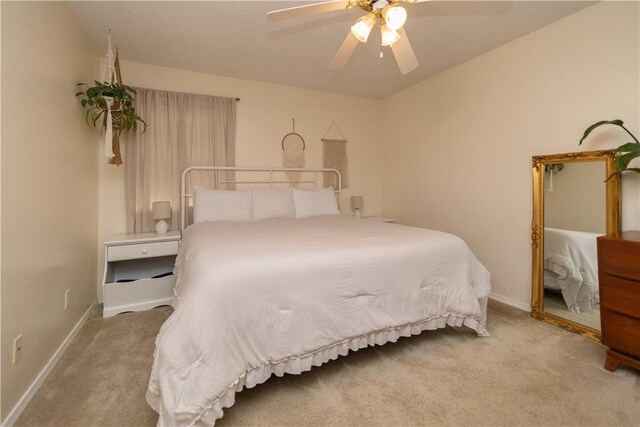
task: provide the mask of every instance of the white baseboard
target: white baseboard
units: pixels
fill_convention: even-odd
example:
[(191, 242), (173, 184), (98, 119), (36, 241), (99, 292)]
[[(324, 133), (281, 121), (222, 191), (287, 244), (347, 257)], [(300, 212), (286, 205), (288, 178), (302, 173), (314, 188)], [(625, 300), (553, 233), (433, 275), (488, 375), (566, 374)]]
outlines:
[(521, 302), (495, 293), (490, 293), (489, 298), (508, 305), (525, 311), (530, 312), (532, 307), (528, 304), (526, 304)]
[(21, 397), (16, 405), (12, 409), (7, 416), (0, 424), (4, 427), (11, 427), (17, 420), (21, 414), (47, 377), (53, 369), (65, 351), (69, 346), (87, 320), (97, 304), (95, 300), (83, 315), (52, 356), (23, 395)]

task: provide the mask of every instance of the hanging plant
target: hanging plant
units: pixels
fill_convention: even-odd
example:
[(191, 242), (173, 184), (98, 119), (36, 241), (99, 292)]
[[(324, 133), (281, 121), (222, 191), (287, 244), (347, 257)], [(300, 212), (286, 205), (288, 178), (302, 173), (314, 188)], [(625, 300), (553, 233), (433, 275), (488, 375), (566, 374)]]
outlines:
[(558, 173), (564, 169), (564, 164), (562, 163), (559, 163), (555, 164), (551, 164), (545, 165), (545, 173), (553, 174), (557, 174)]
[(85, 86), (86, 89), (77, 93), (76, 96), (82, 97), (80, 101), (81, 105), (86, 108), (85, 115), (85, 120), (88, 125), (96, 127), (100, 118), (102, 118), (100, 125), (102, 130), (106, 129), (107, 103), (108, 101), (112, 101), (111, 110), (114, 117), (114, 122), (118, 122), (118, 128), (123, 132), (137, 131), (138, 121), (142, 123), (146, 129), (146, 123), (135, 111), (134, 101), (133, 97), (136, 93), (135, 89), (128, 86), (115, 83), (103, 83), (95, 80), (95, 86), (89, 87), (84, 83), (79, 83), (78, 86)]
[(111, 124), (113, 131), (112, 151), (114, 155), (108, 162), (117, 165), (122, 164), (122, 160), (119, 145), (119, 137), (122, 132), (137, 132), (139, 122), (144, 126), (143, 133), (146, 129), (146, 122), (135, 112), (135, 102), (133, 97), (137, 92), (129, 86), (113, 83), (94, 81), (95, 85), (90, 87), (84, 83), (77, 84), (85, 89), (75, 94), (80, 98), (80, 103), (85, 110), (84, 117), (87, 125), (92, 126), (101, 131), (108, 131), (109, 121), (109, 113), (111, 113)]
[[(616, 168), (618, 174), (629, 171), (640, 173), (640, 168), (634, 167), (629, 167), (630, 162), (634, 159), (640, 157), (640, 143), (636, 137), (625, 127), (622, 120), (616, 119), (618, 120), (600, 121), (595, 123), (587, 128), (579, 142), (580, 146), (583, 142), (593, 130), (603, 125), (611, 124), (618, 126), (628, 133), (634, 141), (623, 144), (616, 148), (615, 151), (621, 154), (617, 157), (615, 162)], [(607, 181), (615, 175), (615, 173), (607, 177)]]

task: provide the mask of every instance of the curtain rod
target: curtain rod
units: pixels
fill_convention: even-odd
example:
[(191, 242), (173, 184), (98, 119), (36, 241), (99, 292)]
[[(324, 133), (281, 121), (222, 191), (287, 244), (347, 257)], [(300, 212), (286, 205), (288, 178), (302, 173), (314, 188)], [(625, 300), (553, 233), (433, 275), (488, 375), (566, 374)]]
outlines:
[[(138, 86), (135, 86), (134, 89), (137, 88), (153, 90), (166, 92), (181, 93), (186, 93), (188, 92), (165, 91), (167, 90), (156, 89), (146, 88)], [(188, 93), (194, 95), (209, 96), (216, 96), (225, 98), (223, 97), (225, 96), (214, 95), (202, 94), (198, 94)], [(239, 102), (241, 99), (238, 97), (234, 97), (235, 101)], [(230, 98), (232, 97), (228, 97), (226, 98)]]

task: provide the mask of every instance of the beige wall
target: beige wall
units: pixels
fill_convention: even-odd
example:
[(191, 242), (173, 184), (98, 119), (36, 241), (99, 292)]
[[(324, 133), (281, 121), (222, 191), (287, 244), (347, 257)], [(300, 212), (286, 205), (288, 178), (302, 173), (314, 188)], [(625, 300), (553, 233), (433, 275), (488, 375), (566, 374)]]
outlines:
[[(296, 118), (296, 131), (304, 137), (306, 142), (306, 166), (311, 167), (322, 167), (322, 144), (321, 139), (333, 121), (337, 122), (348, 141), (350, 188), (344, 192), (344, 213), (350, 213), (349, 202), (351, 194), (364, 196), (364, 215), (379, 214), (381, 210), (380, 181), (380, 141), (381, 123), (379, 119), (382, 102), (373, 99), (342, 95), (200, 73), (123, 61), (122, 66), (123, 81), (127, 85), (174, 91), (235, 97), (241, 98), (237, 108), (237, 166), (257, 166), (268, 167), (281, 166), (281, 141), (284, 135), (291, 132), (292, 118)], [(98, 250), (103, 254), (103, 240), (111, 234), (125, 232), (124, 193), (124, 168), (107, 165), (100, 154), (99, 217), (99, 229)], [(103, 261), (100, 254), (98, 282), (102, 281)], [(328, 136), (339, 136), (334, 130)]]
[[(382, 186), (383, 211), (404, 223), (449, 231), (464, 238), (479, 259), (493, 274), (493, 292), (526, 304), (530, 303), (531, 275), (530, 228), (532, 204), (531, 155), (609, 148), (625, 142), (630, 138), (616, 128), (602, 129), (581, 147), (577, 143), (584, 129), (598, 120), (622, 118), (637, 135), (639, 129), (639, 4), (635, 2), (601, 2), (385, 99), (387, 124), (383, 152), (384, 164)], [(640, 228), (637, 175), (624, 178), (623, 199), (623, 225), (626, 230)]]
[(544, 225), (546, 227), (606, 234), (606, 165), (604, 161), (593, 162), (565, 163), (564, 169), (553, 176), (553, 191), (549, 191), (550, 175), (545, 173), (544, 200)]
[[(2, 157), (1, 174), (2, 192), (1, 331), (2, 419), (4, 419), (82, 315), (96, 298), (97, 181), (96, 144), (82, 119), (82, 111), (74, 95), (77, 81), (90, 81), (97, 73), (97, 58), (91, 50), (83, 32), (64, 3), (1, 2), (2, 21), (1, 44), (2, 54)], [(12, 341), (19, 333), (23, 333), (23, 356), (17, 365), (12, 365)], [(64, 292), (71, 288), (71, 306), (64, 311)]]

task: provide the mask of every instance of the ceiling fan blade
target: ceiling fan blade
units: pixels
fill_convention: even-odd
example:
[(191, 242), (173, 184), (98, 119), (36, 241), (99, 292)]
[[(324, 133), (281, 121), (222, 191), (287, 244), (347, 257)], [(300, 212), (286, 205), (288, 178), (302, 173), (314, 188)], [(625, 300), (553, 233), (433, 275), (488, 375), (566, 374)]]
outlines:
[(407, 35), (404, 29), (400, 28), (398, 32), (400, 36), (399, 40), (391, 46), (392, 51), (402, 74), (407, 74), (414, 70), (419, 65), (413, 49), (410, 43)]
[(267, 19), (271, 22), (294, 18), (306, 16), (338, 10), (347, 8), (350, 4), (348, 0), (333, 0), (325, 2), (300, 6), (274, 11), (267, 13)]
[(359, 42), (357, 38), (349, 31), (348, 35), (343, 42), (340, 48), (336, 54), (329, 67), (330, 70), (339, 70), (343, 68), (347, 63), (354, 51)]

